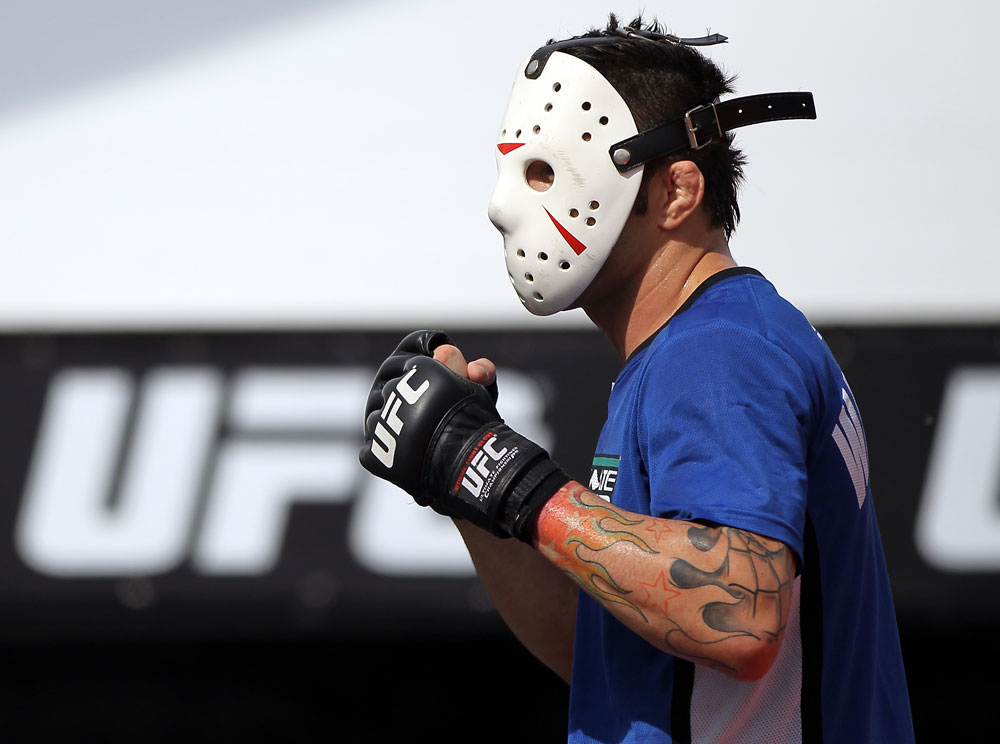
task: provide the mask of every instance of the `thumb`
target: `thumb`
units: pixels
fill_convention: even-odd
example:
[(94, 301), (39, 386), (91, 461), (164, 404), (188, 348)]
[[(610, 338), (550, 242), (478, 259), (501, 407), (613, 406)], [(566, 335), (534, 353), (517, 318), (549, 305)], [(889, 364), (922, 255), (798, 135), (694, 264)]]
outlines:
[(470, 380), (484, 386), (488, 387), (496, 382), (497, 373), (495, 364), (490, 359), (482, 358), (474, 361), (468, 364), (468, 376)]

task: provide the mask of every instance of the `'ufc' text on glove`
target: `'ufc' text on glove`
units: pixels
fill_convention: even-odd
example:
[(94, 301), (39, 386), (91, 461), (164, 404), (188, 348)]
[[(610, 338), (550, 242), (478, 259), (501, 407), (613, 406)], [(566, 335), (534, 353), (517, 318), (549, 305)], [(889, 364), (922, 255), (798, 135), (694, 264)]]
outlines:
[(570, 479), (548, 455), (545, 450), (508, 427), (498, 413), (489, 390), (458, 375), (425, 354), (417, 353), (403, 361), (400, 375), (386, 380), (380, 373), (369, 396), (365, 425), (365, 443), (360, 454), (361, 464), (373, 474), (391, 482), (408, 492), (421, 505), (434, 507), (437, 511), (462, 517), (496, 535), (530, 541), (533, 518), (544, 503)]

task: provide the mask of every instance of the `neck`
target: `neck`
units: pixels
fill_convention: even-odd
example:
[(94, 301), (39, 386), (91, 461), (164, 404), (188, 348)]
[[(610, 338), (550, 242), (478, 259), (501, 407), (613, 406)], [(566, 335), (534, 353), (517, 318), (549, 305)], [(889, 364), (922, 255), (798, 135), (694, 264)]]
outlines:
[(642, 270), (615, 290), (604, 295), (598, 302), (583, 307), (590, 318), (607, 336), (623, 361), (639, 346), (663, 326), (691, 295), (702, 282), (720, 271), (736, 266), (721, 231), (713, 231), (701, 245), (672, 240), (653, 253)]

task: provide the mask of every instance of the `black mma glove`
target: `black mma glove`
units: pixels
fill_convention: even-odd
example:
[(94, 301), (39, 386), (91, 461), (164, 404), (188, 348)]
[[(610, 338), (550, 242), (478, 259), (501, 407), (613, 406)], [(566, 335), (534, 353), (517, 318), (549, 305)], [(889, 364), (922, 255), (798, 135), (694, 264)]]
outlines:
[(514, 536), (525, 542), (531, 541), (531, 526), (538, 511), (570, 478), (549, 457), (545, 450), (506, 426), (495, 407), (495, 392), (460, 376), (429, 356), (438, 345), (451, 342), (443, 332), (421, 331), (409, 335), (379, 369), (367, 401), (364, 445), (359, 456), (362, 465), (375, 475), (389, 481), (408, 492), (419, 504), (462, 517), (500, 537)]
[[(381, 408), (384, 404), (382, 388), (391, 380), (403, 376), (405, 363), (416, 355), (432, 356), (435, 349), (443, 344), (453, 344), (451, 339), (444, 331), (430, 330), (413, 331), (404, 338), (388, 358), (383, 362), (378, 371), (367, 400), (365, 413), (366, 421), (371, 412)], [(460, 518), (457, 514), (448, 511), (440, 501), (433, 500), (429, 495), (423, 494), (415, 499), (422, 505), (429, 505), (438, 513), (453, 518)], [(498, 397), (498, 388), (495, 380), (487, 389), (494, 403)]]
[[(444, 344), (453, 345), (453, 341), (445, 332), (438, 330), (420, 330), (408, 334), (380, 367), (377, 373), (366, 404), (366, 424), (368, 415), (377, 407), (382, 405), (382, 389), (388, 381), (403, 374), (403, 366), (412, 356), (419, 355), (432, 357), (435, 349)], [(495, 380), (487, 389), (494, 404), (498, 398), (498, 388)]]

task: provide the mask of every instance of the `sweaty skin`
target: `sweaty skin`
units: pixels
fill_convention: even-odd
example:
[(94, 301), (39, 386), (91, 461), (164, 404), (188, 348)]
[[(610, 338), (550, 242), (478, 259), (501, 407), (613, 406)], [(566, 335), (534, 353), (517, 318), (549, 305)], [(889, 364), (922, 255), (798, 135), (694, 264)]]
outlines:
[(573, 480), (561, 489), (543, 508), (537, 523), (536, 544), (541, 553), (631, 629), (662, 650), (685, 659), (709, 666), (737, 679), (754, 680), (763, 676), (776, 656), (789, 612), (795, 568), (794, 554), (782, 543), (744, 530), (645, 516), (617, 508)]
[[(777, 653), (788, 616), (795, 569), (795, 556), (783, 543), (743, 530), (647, 516), (619, 509), (572, 480), (545, 504), (538, 517), (533, 544), (540, 555), (574, 585), (586, 591), (623, 623), (661, 650), (743, 680), (757, 680), (767, 671)], [(512, 630), (547, 664), (568, 680), (572, 651), (555, 631), (533, 626), (539, 622), (532, 616), (546, 600), (546, 593), (518, 578), (522, 573), (507, 570), (505, 580), (491, 578), (486, 590), (512, 597), (533, 590), (523, 615), (517, 603), (496, 602)], [(496, 365), (484, 358), (467, 364), (455, 346), (441, 346), (433, 356), (455, 372), (481, 384), (489, 384), (496, 378)], [(499, 548), (458, 523), (477, 566)], [(567, 624), (571, 593), (549, 576), (549, 594), (558, 608), (546, 608)], [(533, 561), (513, 546), (502, 549), (527, 562)], [(494, 572), (480, 571), (481, 578)]]

